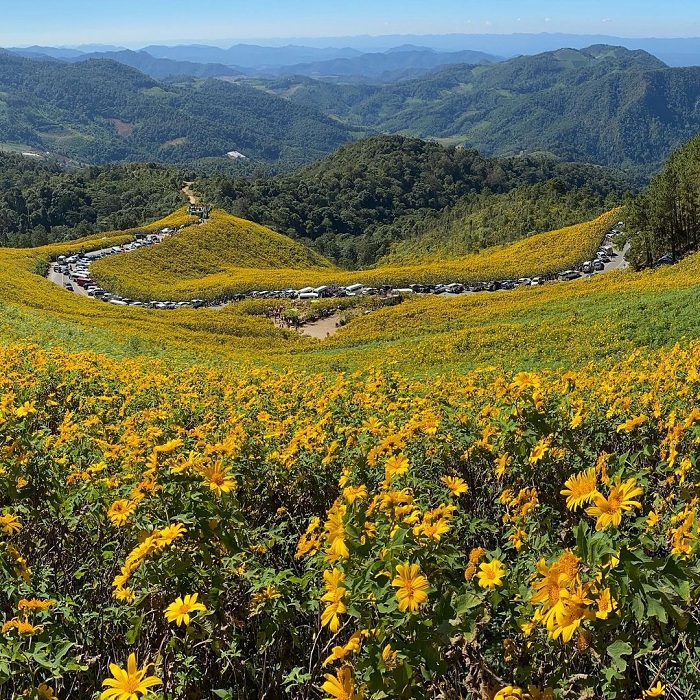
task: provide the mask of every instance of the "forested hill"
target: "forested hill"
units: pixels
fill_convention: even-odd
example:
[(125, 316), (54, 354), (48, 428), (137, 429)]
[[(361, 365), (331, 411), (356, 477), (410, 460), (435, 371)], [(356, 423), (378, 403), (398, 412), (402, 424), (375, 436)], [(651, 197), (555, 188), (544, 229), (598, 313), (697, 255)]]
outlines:
[(137, 164), (93, 166), (80, 170), (67, 170), (58, 163), (41, 161), (16, 154), (0, 153), (0, 246), (22, 247), (42, 245), (50, 242), (72, 239), (102, 231), (127, 229), (158, 219), (184, 204), (185, 198), (180, 192), (184, 174), (172, 166), (159, 166), (152, 164)]
[[(548, 229), (550, 219), (557, 223), (563, 219), (559, 210), (553, 219), (547, 215), (557, 196), (578, 188), (583, 203), (573, 215), (584, 218), (602, 212), (607, 197), (618, 202), (627, 185), (601, 167), (563, 162), (544, 156), (501, 158), (487, 158), (472, 150), (444, 147), (436, 143), (398, 136), (378, 136), (346, 145), (327, 158), (286, 176), (247, 179), (218, 176), (198, 180), (196, 186), (204, 196), (236, 215), (256, 221), (295, 238), (307, 239), (323, 254), (348, 268), (372, 264), (388, 251), (392, 242), (409, 237), (428, 228), (435, 217), (468, 196), (505, 193), (519, 187), (557, 180), (548, 191), (552, 196), (538, 195), (544, 214), (522, 222), (518, 235), (508, 232), (510, 239), (532, 232), (532, 226)], [(519, 216), (517, 208), (511, 207), (512, 216)]]
[(696, 99), (700, 91), (700, 67), (670, 68), (645, 51), (632, 51), (619, 47), (593, 46), (583, 50), (564, 49), (482, 66), (449, 66), (427, 76), (385, 87), (330, 86), (305, 79), (279, 81), (266, 87), (289, 99), (313, 105), (352, 124), (385, 132), (399, 132), (425, 138), (439, 138), (453, 144), (464, 144), (486, 154), (504, 155), (547, 150), (563, 159), (593, 162), (624, 168), (646, 177), (657, 171), (671, 152), (700, 130), (700, 112)]
[(252, 159), (299, 165), (321, 157), (354, 137), (352, 131), (305, 105), (297, 105), (256, 89), (215, 80), (195, 81), (183, 86), (163, 85), (133, 69), (109, 60), (94, 60), (73, 64), (23, 58), (0, 51), (0, 142), (21, 144), (89, 163), (102, 163), (127, 160), (151, 160), (180, 163), (203, 157), (225, 157), (228, 152), (237, 151)]

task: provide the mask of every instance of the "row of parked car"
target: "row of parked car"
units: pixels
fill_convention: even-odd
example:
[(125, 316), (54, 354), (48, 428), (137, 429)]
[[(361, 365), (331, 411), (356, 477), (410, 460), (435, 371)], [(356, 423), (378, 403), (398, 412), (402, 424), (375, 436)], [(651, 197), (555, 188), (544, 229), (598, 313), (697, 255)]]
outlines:
[[(598, 250), (594, 259), (582, 263), (578, 268), (564, 271), (558, 274), (557, 278), (562, 281), (572, 280), (580, 277), (585, 274), (591, 274), (605, 270), (605, 265), (611, 262), (613, 258), (617, 257), (613, 243), (613, 237), (621, 231), (616, 227), (610, 230), (606, 235), (602, 245)], [(623, 224), (619, 221), (618, 226)]]
[[(345, 286), (327, 285), (299, 289), (267, 290), (257, 290), (244, 294), (236, 294), (227, 301), (239, 301), (247, 298), (260, 299), (293, 299), (306, 300), (372, 295), (383, 296), (421, 294), (452, 295), (514, 289), (523, 286), (539, 286), (555, 276), (497, 280), (475, 284), (465, 284), (457, 282), (441, 284), (412, 284), (402, 288), (395, 288), (388, 285), (372, 287), (357, 283)], [(163, 309), (176, 309), (186, 307), (199, 308), (207, 306), (221, 306), (221, 302), (207, 302), (201, 299), (194, 299), (187, 301), (157, 301), (143, 302), (123, 297), (103, 289), (92, 280), (89, 269), (91, 262), (102, 257), (134, 249), (159, 242), (160, 238), (157, 234), (144, 235), (129, 244), (114, 247), (91, 253), (83, 253), (68, 257), (60, 256), (53, 268), (54, 272), (68, 276), (70, 280), (63, 285), (69, 290), (74, 291), (73, 283), (85, 289), (88, 296), (116, 305)], [(569, 280), (604, 269), (604, 265), (616, 255), (612, 243), (612, 236), (619, 232), (615, 227), (607, 235), (594, 260), (585, 262), (578, 269), (565, 271), (556, 276), (559, 280)]]

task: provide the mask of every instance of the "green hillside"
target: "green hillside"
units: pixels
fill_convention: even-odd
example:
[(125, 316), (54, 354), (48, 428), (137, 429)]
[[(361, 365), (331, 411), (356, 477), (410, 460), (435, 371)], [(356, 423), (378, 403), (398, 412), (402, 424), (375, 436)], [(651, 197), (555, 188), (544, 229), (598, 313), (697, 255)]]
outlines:
[(700, 86), (700, 68), (670, 68), (646, 52), (607, 46), (594, 46), (582, 50), (564, 49), (483, 66), (450, 66), (421, 78), (381, 88), (351, 87), (340, 97), (341, 86), (312, 85), (304, 78), (297, 85), (273, 83), (270, 88), (292, 100), (316, 105), (330, 114), (339, 114), (347, 123), (392, 133), (447, 140), (451, 144), (460, 143), (488, 154), (516, 154), (522, 151), (548, 151), (566, 159), (588, 161), (621, 167), (643, 178), (655, 172), (670, 153), (700, 129), (700, 113), (695, 102)]
[(593, 190), (588, 184), (582, 186), (556, 178), (532, 185), (523, 185), (501, 194), (487, 192), (467, 194), (449, 209), (428, 219), (405, 239), (393, 243), (390, 250), (379, 262), (383, 265), (405, 264), (443, 259), (476, 252), (494, 245), (509, 243), (539, 233), (557, 229), (588, 220), (611, 208), (620, 199), (613, 190), (608, 193)]
[[(117, 290), (125, 295), (147, 301), (151, 299), (192, 298), (204, 295), (212, 299), (211, 287), (223, 281), (244, 288), (252, 275), (257, 283), (266, 282), (270, 270), (279, 271), (310, 271), (314, 273), (328, 273), (335, 269), (332, 263), (302, 244), (264, 227), (215, 209), (206, 223), (188, 227), (157, 245), (141, 249), (127, 255), (115, 256), (96, 261), (90, 269), (95, 280), (106, 288)], [(174, 215), (179, 222), (196, 221), (182, 210)]]
[(557, 179), (540, 199), (543, 205), (555, 207), (544, 215), (533, 204), (531, 220), (526, 220), (513, 208), (515, 219), (509, 227), (501, 228), (501, 218), (487, 222), (489, 244), (506, 242), (532, 231), (544, 231), (591, 218), (617, 203), (627, 188), (626, 183), (599, 166), (561, 162), (545, 155), (508, 158), (487, 158), (472, 150), (444, 147), (436, 143), (398, 136), (378, 136), (345, 145), (326, 158), (289, 175), (267, 178), (244, 179), (221, 176), (198, 179), (197, 187), (205, 197), (227, 210), (298, 239), (305, 240), (326, 256), (344, 267), (355, 268), (373, 264), (388, 251), (393, 242), (410, 237), (435, 225), (463, 198), (469, 201), (522, 187)]
[(0, 142), (27, 144), (40, 150), (64, 155), (82, 162), (99, 163), (128, 160), (153, 160), (176, 163), (207, 157), (225, 157), (228, 152), (238, 151), (250, 159), (299, 164), (321, 157), (354, 137), (350, 130), (304, 105), (292, 105), (275, 96), (247, 87), (216, 80), (194, 81), (187, 85), (163, 85), (131, 68), (110, 60), (96, 59), (74, 64), (26, 59), (0, 51)]

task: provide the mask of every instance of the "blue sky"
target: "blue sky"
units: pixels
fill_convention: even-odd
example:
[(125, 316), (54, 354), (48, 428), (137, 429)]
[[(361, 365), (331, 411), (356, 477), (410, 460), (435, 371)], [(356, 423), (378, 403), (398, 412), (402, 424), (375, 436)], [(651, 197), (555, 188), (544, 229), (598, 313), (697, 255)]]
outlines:
[(700, 2), (696, 0), (567, 0), (556, 2), (551, 0), (304, 0), (48, 0), (19, 0), (4, 4), (0, 29), (0, 47), (36, 44), (71, 45), (86, 43), (109, 43), (133, 47), (168, 41), (176, 42), (193, 41), (224, 44), (228, 41), (281, 37), (333, 37), (354, 35), (476, 33), (555, 32), (640, 37), (700, 36)]

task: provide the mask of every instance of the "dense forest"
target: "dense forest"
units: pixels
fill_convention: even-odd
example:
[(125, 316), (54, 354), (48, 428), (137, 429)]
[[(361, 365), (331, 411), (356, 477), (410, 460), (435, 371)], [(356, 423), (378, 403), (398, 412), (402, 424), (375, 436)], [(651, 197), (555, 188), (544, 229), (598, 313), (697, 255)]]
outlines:
[(700, 240), (700, 134), (672, 154), (661, 172), (653, 178), (648, 188), (637, 197), (627, 208), (627, 229), (630, 246), (628, 258), (636, 269), (652, 266), (661, 256), (668, 256), (673, 261), (690, 251), (696, 251)]
[(161, 217), (185, 203), (184, 197), (180, 192), (183, 174), (175, 168), (146, 164), (94, 166), (79, 170), (67, 170), (59, 163), (50, 163), (13, 154), (0, 153), (0, 245), (16, 247), (36, 246), (51, 242), (76, 238), (99, 231), (131, 228)]
[[(543, 156), (504, 158), (487, 158), (472, 150), (444, 147), (438, 144), (399, 136), (378, 136), (344, 146), (331, 156), (289, 175), (246, 179), (217, 176), (197, 180), (197, 187), (207, 199), (235, 214), (255, 221), (298, 239), (306, 240), (320, 252), (345, 267), (354, 268), (372, 264), (389, 251), (392, 243), (424, 232), (436, 225), (462, 198), (467, 197), (456, 217), (461, 218), (472, 205), (485, 207), (489, 196), (556, 179), (549, 187), (536, 193), (542, 205), (550, 208), (550, 215), (534, 213), (526, 206), (519, 213), (517, 201), (509, 207), (510, 215), (521, 219), (516, 228), (503, 226), (503, 218), (494, 218), (487, 235), (495, 242), (514, 239), (538, 229), (545, 230), (553, 223), (579, 221), (602, 209), (606, 201), (619, 199), (626, 188), (625, 183), (601, 167), (563, 162)], [(571, 209), (565, 216), (562, 207)], [(578, 203), (575, 192), (583, 197)]]
[(426, 219), (421, 228), (407, 238), (394, 244), (382, 263), (401, 264), (477, 252), (487, 247), (509, 243), (537, 233), (558, 229), (592, 219), (619, 204), (622, 197), (623, 184), (608, 180), (608, 189), (604, 186), (606, 174), (601, 171), (601, 182), (592, 177), (582, 185), (576, 183), (582, 177), (570, 177), (576, 173), (573, 169), (567, 174), (534, 184), (522, 185), (504, 193), (485, 191), (465, 195), (451, 208), (445, 212)]
[(226, 158), (227, 152), (238, 151), (250, 159), (298, 166), (323, 156), (356, 136), (353, 131), (317, 111), (254, 88), (216, 80), (183, 79), (179, 84), (164, 85), (127, 66), (106, 59), (96, 59), (74, 64), (66, 64), (51, 60), (31, 60), (0, 51), (0, 142), (18, 143), (44, 151), (68, 156), (80, 162), (94, 164), (133, 160), (179, 163), (210, 157)]

